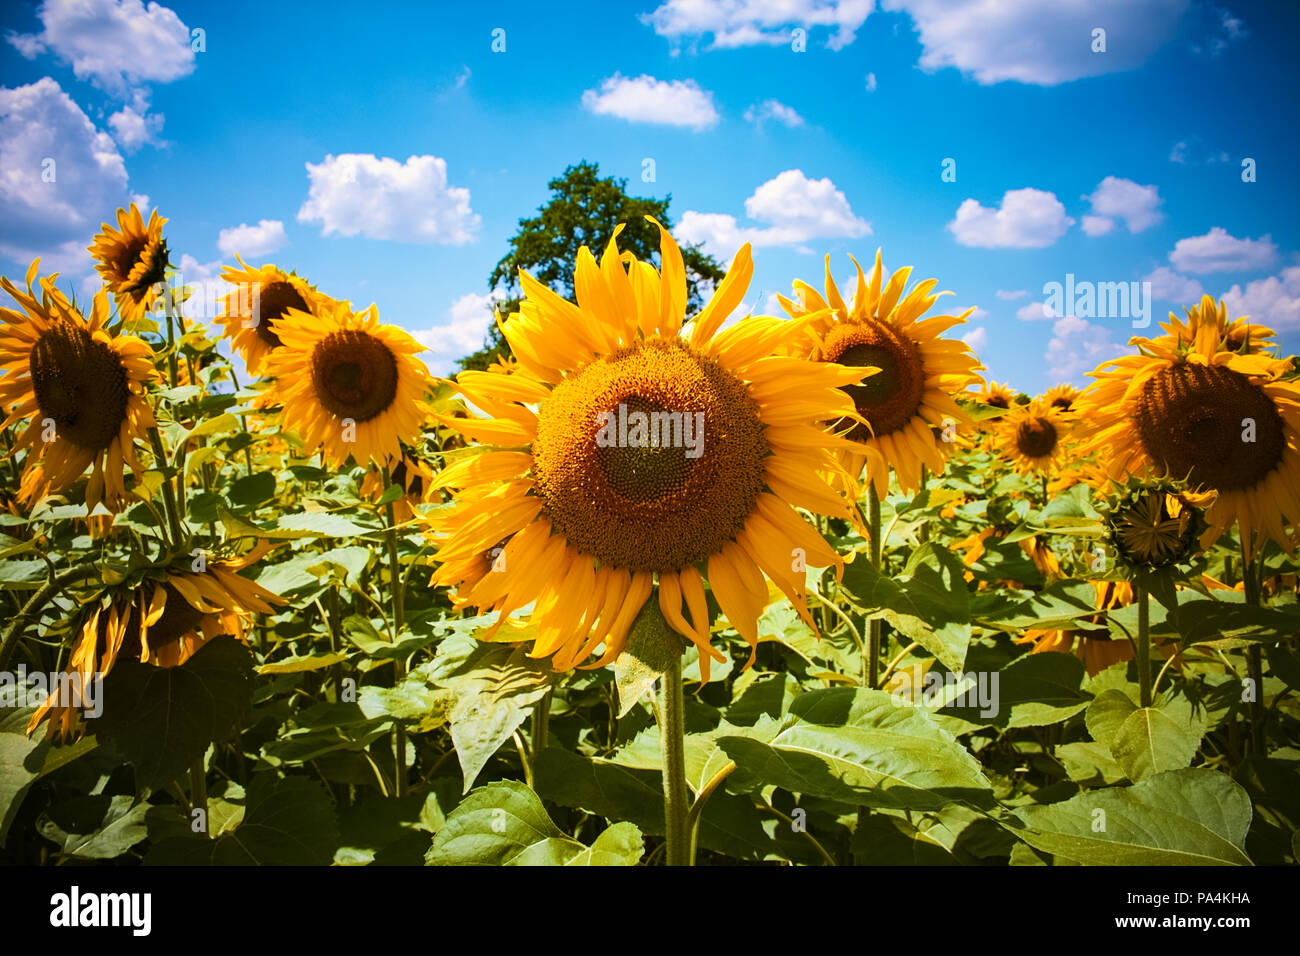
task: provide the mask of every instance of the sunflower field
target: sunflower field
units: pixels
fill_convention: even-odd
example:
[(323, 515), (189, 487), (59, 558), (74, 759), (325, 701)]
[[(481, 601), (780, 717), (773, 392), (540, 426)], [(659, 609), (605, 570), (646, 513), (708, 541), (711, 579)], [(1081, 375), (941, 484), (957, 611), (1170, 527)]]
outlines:
[(1300, 372), (1264, 329), (1207, 296), (1099, 365), (1084, 391), (1063, 384), (1035, 398), (984, 377), (980, 359), (957, 334), (974, 309), (943, 310), (939, 282), (862, 255), (853, 285), (793, 275), (779, 315), (740, 315), (754, 267), (746, 244), (700, 310), (689, 309), (682, 250), (662, 226), (653, 262), (620, 248), (622, 226), (571, 264), (576, 302), (523, 272), (518, 309), (496, 317), (505, 346), (486, 369), (432, 377), (411, 334), (279, 265), (232, 267), (215, 325), (187, 317), (159, 215), (130, 207), (91, 246), (102, 288), (80, 302), (35, 260), (24, 278), (5, 278), (0, 325), (0, 602), (0, 859), (25, 865), (1072, 865), (1295, 864), (1300, 853), (1300, 529)]

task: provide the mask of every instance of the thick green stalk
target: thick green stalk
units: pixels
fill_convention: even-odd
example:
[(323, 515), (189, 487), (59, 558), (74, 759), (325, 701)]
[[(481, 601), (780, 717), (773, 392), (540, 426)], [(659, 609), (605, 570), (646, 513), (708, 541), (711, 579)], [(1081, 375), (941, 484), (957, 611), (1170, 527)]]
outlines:
[[(1248, 676), (1253, 685), (1253, 698), (1249, 704), (1252, 752), (1262, 756), (1266, 751), (1264, 728), (1266, 714), (1262, 699), (1262, 651), (1259, 643), (1253, 643), (1247, 650)], [(1262, 583), (1257, 564), (1252, 559), (1249, 543), (1250, 532), (1238, 523), (1238, 531), (1241, 542), (1242, 572), (1246, 604), (1257, 606), (1262, 604)]]
[[(883, 543), (881, 539), (881, 516), (880, 501), (874, 482), (868, 479), (868, 517), (870, 540), (870, 554), (872, 567), (879, 571), (882, 563)], [(869, 623), (869, 631), (867, 643), (867, 674), (866, 687), (873, 688), (877, 687), (881, 651), (882, 621), (879, 617), (873, 617)]]
[(209, 827), (205, 756), (201, 755), (193, 761), (190, 770), (190, 794), (192, 809), (202, 810), (204, 815), (204, 836), (210, 837)]
[(178, 504), (170, 479), (166, 474), (170, 467), (161, 436), (156, 426), (151, 426), (148, 431), (152, 449), (157, 463), (164, 475), (163, 485), (164, 505), (171, 536), (171, 543), (174, 548), (180, 548), (182, 544), (182, 534)]
[(36, 591), (18, 613), (0, 639), (0, 671), (7, 670), (11, 655), (28, 622), (45, 604), (66, 587), (72, 584), (99, 574), (99, 570), (96, 566), (87, 564), (74, 567), (63, 572)]
[[(386, 501), (385, 506), (385, 532), (390, 570), (390, 585), (392, 592), (393, 638), (400, 641), (404, 623), (404, 603), (401, 585), (402, 579), (398, 557), (396, 525), (392, 501)], [(395, 780), (394, 795), (400, 798), (406, 795), (407, 789), (406, 747), (407, 739), (404, 724), (399, 718), (394, 724)], [(397, 658), (394, 662), (394, 686), (398, 686), (406, 676), (407, 670), (405, 659)], [(386, 464), (382, 469), (383, 486), (385, 494), (392, 481)]]
[(685, 773), (684, 716), (684, 700), (681, 659), (679, 654), (672, 654), (669, 666), (660, 678), (661, 696), (659, 708), (666, 834), (666, 866), (690, 866), (690, 835), (689, 818), (690, 802)]
[(1144, 585), (1135, 582), (1135, 586), (1138, 608), (1138, 635), (1135, 653), (1136, 657), (1140, 690), (1140, 703), (1143, 708), (1151, 707), (1153, 701), (1150, 648), (1149, 615), (1149, 594)]

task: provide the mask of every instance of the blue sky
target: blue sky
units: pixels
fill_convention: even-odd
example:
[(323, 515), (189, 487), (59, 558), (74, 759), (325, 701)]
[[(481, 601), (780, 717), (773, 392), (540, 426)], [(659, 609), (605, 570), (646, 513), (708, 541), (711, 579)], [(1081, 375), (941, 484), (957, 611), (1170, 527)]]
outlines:
[[(1045, 282), (1151, 282), (1154, 320), (1208, 292), (1280, 331), (1286, 352), (1300, 345), (1300, 244), (1295, 47), (1300, 17), (1296, 3), (1184, 0), (1008, 1), (995, 6), (976, 0), (735, 0), (724, 4), (679, 0), (604, 5), (598, 14), (543, 13), (537, 4), (382, 3), (321, 15), (327, 4), (47, 2), (5, 5), (0, 61), (0, 265), (17, 278), (36, 254), (83, 292), (94, 288), (85, 245), (119, 205), (141, 196), (170, 219), (165, 234), (187, 281), (210, 280), (239, 250), (250, 263), (273, 262), (410, 330), (437, 351), (425, 357), (437, 373), (477, 345), (489, 321), (487, 278), (518, 223), (546, 199), (546, 181), (584, 158), (643, 195), (670, 195), (678, 240), (702, 242), (725, 263), (742, 241), (753, 241), (756, 270), (747, 305), (765, 312), (796, 277), (820, 284), (825, 254), (840, 280), (882, 247), (885, 265), (940, 279), (945, 309), (980, 308), (966, 333), (993, 377), (1032, 393), (1083, 374), (1122, 349), (1134, 330), (1130, 316), (1043, 315)], [(43, 182), (44, 160), (55, 159), (56, 181)], [(1254, 160), (1254, 182), (1243, 182), (1244, 159)]]

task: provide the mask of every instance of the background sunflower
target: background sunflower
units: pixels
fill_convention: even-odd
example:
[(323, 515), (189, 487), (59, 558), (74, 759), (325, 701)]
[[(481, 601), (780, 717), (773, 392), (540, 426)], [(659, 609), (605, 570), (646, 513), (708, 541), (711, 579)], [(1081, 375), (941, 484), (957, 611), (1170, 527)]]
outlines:
[(157, 209), (152, 210), (147, 226), (136, 204), (132, 203), (129, 211), (119, 208), (117, 212), (118, 229), (103, 222), (100, 234), (96, 235), (89, 250), (95, 261), (95, 266), (108, 290), (114, 294), (120, 315), (128, 321), (139, 319), (151, 308), (157, 296), (156, 284), (163, 280), (169, 263), (166, 243), (162, 236), (162, 227), (168, 220), (160, 217)]

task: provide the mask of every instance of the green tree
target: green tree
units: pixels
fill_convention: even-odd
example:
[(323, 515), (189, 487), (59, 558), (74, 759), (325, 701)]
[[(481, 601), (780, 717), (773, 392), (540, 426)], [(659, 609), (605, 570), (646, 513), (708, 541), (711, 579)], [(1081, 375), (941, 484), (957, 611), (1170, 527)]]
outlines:
[[(668, 214), (671, 194), (661, 199), (628, 196), (626, 179), (599, 176), (599, 165), (583, 160), (549, 182), (551, 196), (534, 217), (519, 220), (519, 229), (510, 242), (510, 250), (496, 265), (487, 279), (489, 288), (505, 296), (500, 308), (503, 316), (517, 310), (520, 299), (518, 273), (521, 268), (565, 297), (574, 298), (573, 271), (579, 249), (585, 245), (599, 258), (617, 224), (625, 223), (618, 247), (658, 266), (659, 231), (644, 218), (651, 215), (667, 228), (673, 227)], [(703, 282), (717, 284), (726, 273), (718, 262), (695, 246), (681, 245), (688, 285), (688, 313), (700, 310), (703, 304), (700, 287)], [(498, 354), (509, 354), (509, 347), (494, 324), (482, 349), (460, 360), (460, 369), (485, 369)]]

